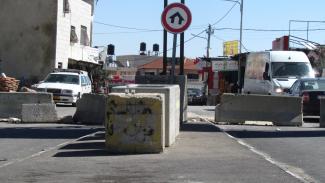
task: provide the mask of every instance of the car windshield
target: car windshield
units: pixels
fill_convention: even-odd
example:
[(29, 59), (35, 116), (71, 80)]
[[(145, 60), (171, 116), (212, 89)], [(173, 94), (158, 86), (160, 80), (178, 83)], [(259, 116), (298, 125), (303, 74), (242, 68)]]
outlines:
[(47, 83), (60, 83), (75, 84), (79, 84), (79, 76), (75, 75), (61, 74), (50, 74), (45, 80), (44, 82)]
[(302, 81), (301, 88), (303, 90), (325, 90), (325, 80), (313, 80), (309, 81)]
[(272, 65), (272, 76), (275, 78), (280, 77), (278, 78), (285, 77), (312, 77), (311, 69), (307, 62), (273, 62)]
[(189, 88), (188, 91), (189, 96), (190, 95), (194, 95), (198, 96), (202, 95), (202, 91), (199, 89), (193, 88)]

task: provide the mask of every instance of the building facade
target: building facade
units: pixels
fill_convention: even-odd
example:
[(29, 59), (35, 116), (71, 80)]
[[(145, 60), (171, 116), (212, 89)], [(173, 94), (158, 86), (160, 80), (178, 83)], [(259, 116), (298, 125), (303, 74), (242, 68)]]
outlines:
[(97, 64), (98, 50), (91, 47), (92, 37), (92, 27), (94, 8), (94, 0), (4, 0), (0, 0), (0, 58), (1, 62), (0, 69), (9, 76), (22, 80), (37, 81), (41, 80), (55, 68), (68, 68), (80, 62), (92, 64)]

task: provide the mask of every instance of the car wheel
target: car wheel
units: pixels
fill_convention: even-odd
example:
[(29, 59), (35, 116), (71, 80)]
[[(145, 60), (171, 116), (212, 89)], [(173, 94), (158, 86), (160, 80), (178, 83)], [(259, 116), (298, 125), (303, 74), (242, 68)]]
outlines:
[(72, 107), (76, 107), (76, 103), (72, 103)]

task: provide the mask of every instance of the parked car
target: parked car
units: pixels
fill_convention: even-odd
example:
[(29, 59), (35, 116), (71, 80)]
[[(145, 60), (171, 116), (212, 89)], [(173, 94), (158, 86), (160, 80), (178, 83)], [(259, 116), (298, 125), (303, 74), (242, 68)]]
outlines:
[(37, 91), (42, 92), (47, 92), (53, 94), (53, 99), (55, 103), (71, 103), (75, 107), (77, 100), (81, 98), (84, 93), (91, 93), (92, 89), (91, 85), (91, 81), (86, 71), (75, 70), (67, 69), (61, 69), (49, 74), (37, 87)]
[(199, 88), (188, 88), (187, 92), (188, 100), (188, 104), (191, 105), (205, 105), (207, 101), (207, 99), (203, 92), (203, 90)]
[(303, 114), (306, 115), (317, 115), (317, 117), (320, 113), (320, 97), (325, 97), (325, 78), (303, 78), (298, 80), (297, 80), (288, 91), (289, 95), (292, 96), (299, 96), (303, 98)]

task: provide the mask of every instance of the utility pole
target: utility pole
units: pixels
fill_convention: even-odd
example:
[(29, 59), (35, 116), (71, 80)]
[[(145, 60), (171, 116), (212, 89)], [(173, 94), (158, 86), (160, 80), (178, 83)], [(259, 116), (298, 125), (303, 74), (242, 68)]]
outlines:
[(209, 58), (210, 56), (209, 52), (210, 50), (210, 43), (211, 35), (215, 33), (214, 32), (212, 29), (210, 23), (206, 32), (208, 34), (207, 45), (207, 50), (206, 57)]
[(212, 30), (210, 23), (206, 32), (208, 34), (207, 43), (206, 58), (206, 68), (205, 66), (207, 73), (206, 77), (205, 82), (206, 80), (205, 85), (205, 89), (204, 89), (206, 94), (207, 96), (209, 92), (208, 89), (208, 84), (209, 74), (209, 70), (207, 70), (208, 66), (208, 62), (210, 59), (210, 42), (211, 36), (214, 32), (214, 30)]

